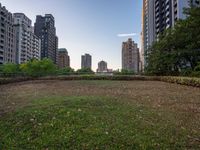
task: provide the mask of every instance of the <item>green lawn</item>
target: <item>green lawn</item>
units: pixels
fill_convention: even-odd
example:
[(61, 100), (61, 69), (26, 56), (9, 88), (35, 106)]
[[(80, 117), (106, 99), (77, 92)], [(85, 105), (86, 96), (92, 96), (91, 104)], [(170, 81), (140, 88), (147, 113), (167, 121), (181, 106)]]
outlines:
[[(93, 94), (82, 93), (70, 95), (66, 94), (57, 94), (62, 92), (58, 90), (58, 93), (48, 96), (40, 96), (30, 98), (30, 95), (25, 97), (30, 101), (28, 105), (22, 107), (18, 107), (0, 117), (0, 149), (6, 150), (11, 149), (94, 149), (177, 149), (199, 149), (199, 134), (198, 127), (189, 127), (193, 122), (190, 124), (183, 122), (184, 115), (187, 119), (188, 117), (184, 112), (178, 111), (177, 112), (171, 111), (166, 107), (160, 108), (150, 107), (150, 105), (141, 100), (141, 102), (135, 99), (136, 100), (130, 101), (135, 97), (121, 97), (114, 94), (105, 94), (101, 96), (97, 93)], [(86, 89), (86, 85), (90, 87), (95, 86), (99, 88), (103, 86), (104, 87), (112, 88), (123, 85), (121, 88), (125, 88), (124, 91), (130, 86), (125, 82), (122, 84), (118, 82), (92, 81), (75, 81), (74, 83), (70, 81), (70, 87), (71, 85), (83, 87), (79, 89)], [(171, 86), (170, 84), (162, 83), (158, 82), (167, 86)], [(127, 88), (123, 86), (127, 84)], [(199, 120), (195, 121), (199, 124)]]

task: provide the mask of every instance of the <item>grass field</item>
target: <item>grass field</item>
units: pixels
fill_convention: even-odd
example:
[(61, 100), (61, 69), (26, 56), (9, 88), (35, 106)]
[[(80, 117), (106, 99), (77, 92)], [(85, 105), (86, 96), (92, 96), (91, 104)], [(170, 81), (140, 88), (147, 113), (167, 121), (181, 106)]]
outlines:
[(0, 85), (0, 149), (6, 150), (11, 149), (68, 149), (156, 149), (200, 149), (200, 89), (196, 88), (161, 82), (143, 81), (29, 81), (25, 82), (4, 85)]

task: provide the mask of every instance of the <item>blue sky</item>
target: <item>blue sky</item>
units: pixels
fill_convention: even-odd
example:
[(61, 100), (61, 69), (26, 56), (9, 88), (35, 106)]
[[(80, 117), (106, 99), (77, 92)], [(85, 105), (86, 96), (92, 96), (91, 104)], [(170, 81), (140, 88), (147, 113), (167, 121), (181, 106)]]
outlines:
[(125, 34), (136, 33), (137, 35), (131, 37), (138, 43), (139, 48), (140, 46), (141, 18), (142, 5), (142, 0), (0, 0), (0, 1), (7, 9), (13, 13), (16, 12), (23, 12), (31, 19), (34, 24), (36, 15), (42, 15), (50, 13), (54, 15), (56, 23), (57, 34), (59, 38), (59, 48), (67, 48), (71, 59), (71, 67), (76, 69), (80, 68), (81, 64), (81, 54), (88, 53), (92, 55), (93, 62), (92, 63), (93, 69), (96, 70), (98, 61), (104, 60), (108, 63), (108, 67), (114, 69), (121, 68), (121, 48), (122, 42), (127, 40), (129, 37), (118, 37), (117, 34)]

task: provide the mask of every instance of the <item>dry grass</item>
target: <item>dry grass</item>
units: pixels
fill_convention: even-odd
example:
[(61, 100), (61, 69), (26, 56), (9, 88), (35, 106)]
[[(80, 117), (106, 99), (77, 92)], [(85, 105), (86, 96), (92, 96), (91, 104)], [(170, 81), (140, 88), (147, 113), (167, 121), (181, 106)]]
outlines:
[(187, 113), (187, 116), (191, 116), (193, 117), (188, 119), (196, 119), (200, 120), (200, 89), (191, 87), (183, 86), (161, 82), (151, 81), (30, 81), (26, 82), (4, 85), (0, 85), (0, 99), (1, 103), (0, 108), (0, 114), (11, 111), (16, 108), (27, 106), (32, 100), (44, 97), (55, 96), (110, 96), (120, 98), (125, 101), (123, 102), (130, 103), (135, 102), (139, 105), (143, 105), (157, 109), (163, 110), (161, 109), (177, 112)]
[(57, 81), (51, 80), (53, 81), (30, 81), (5, 85), (0, 85), (0, 117), (7, 113), (23, 107), (30, 106), (33, 100), (47, 97), (70, 96), (99, 96), (112, 97), (118, 101), (134, 106), (137, 105), (137, 106), (146, 107), (150, 109), (155, 110), (159, 113), (161, 112), (168, 113), (176, 120), (176, 124), (178, 128), (182, 128), (191, 131), (188, 137), (191, 145), (200, 145), (200, 89), (198, 88), (191, 87), (155, 81)]
[(199, 114), (200, 112), (200, 89), (191, 87), (183, 86), (161, 82), (151, 81), (28, 81), (26, 82), (16, 83), (5, 85), (0, 85), (0, 99), (1, 103), (0, 108), (1, 112), (6, 112), (15, 108), (27, 106), (33, 99), (49, 96), (103, 96), (111, 96), (123, 99), (127, 99), (125, 101), (129, 103), (133, 101), (143, 105), (147, 105), (150, 107), (162, 109), (167, 109), (173, 111), (186, 112), (190, 113)]

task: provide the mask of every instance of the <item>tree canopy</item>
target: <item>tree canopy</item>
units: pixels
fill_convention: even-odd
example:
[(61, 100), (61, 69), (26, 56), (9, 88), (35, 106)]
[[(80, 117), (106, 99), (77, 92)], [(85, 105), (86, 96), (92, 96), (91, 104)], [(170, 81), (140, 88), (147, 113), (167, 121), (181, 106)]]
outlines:
[(187, 19), (177, 21), (174, 27), (166, 30), (159, 37), (157, 41), (153, 43), (153, 45), (149, 48), (147, 56), (147, 64), (146, 72), (150, 74), (163, 75), (178, 75), (183, 71), (186, 69), (191, 69), (189, 70), (194, 71), (196, 66), (197, 66), (200, 61), (200, 8), (193, 7), (190, 9), (185, 9), (185, 14), (188, 16)]

